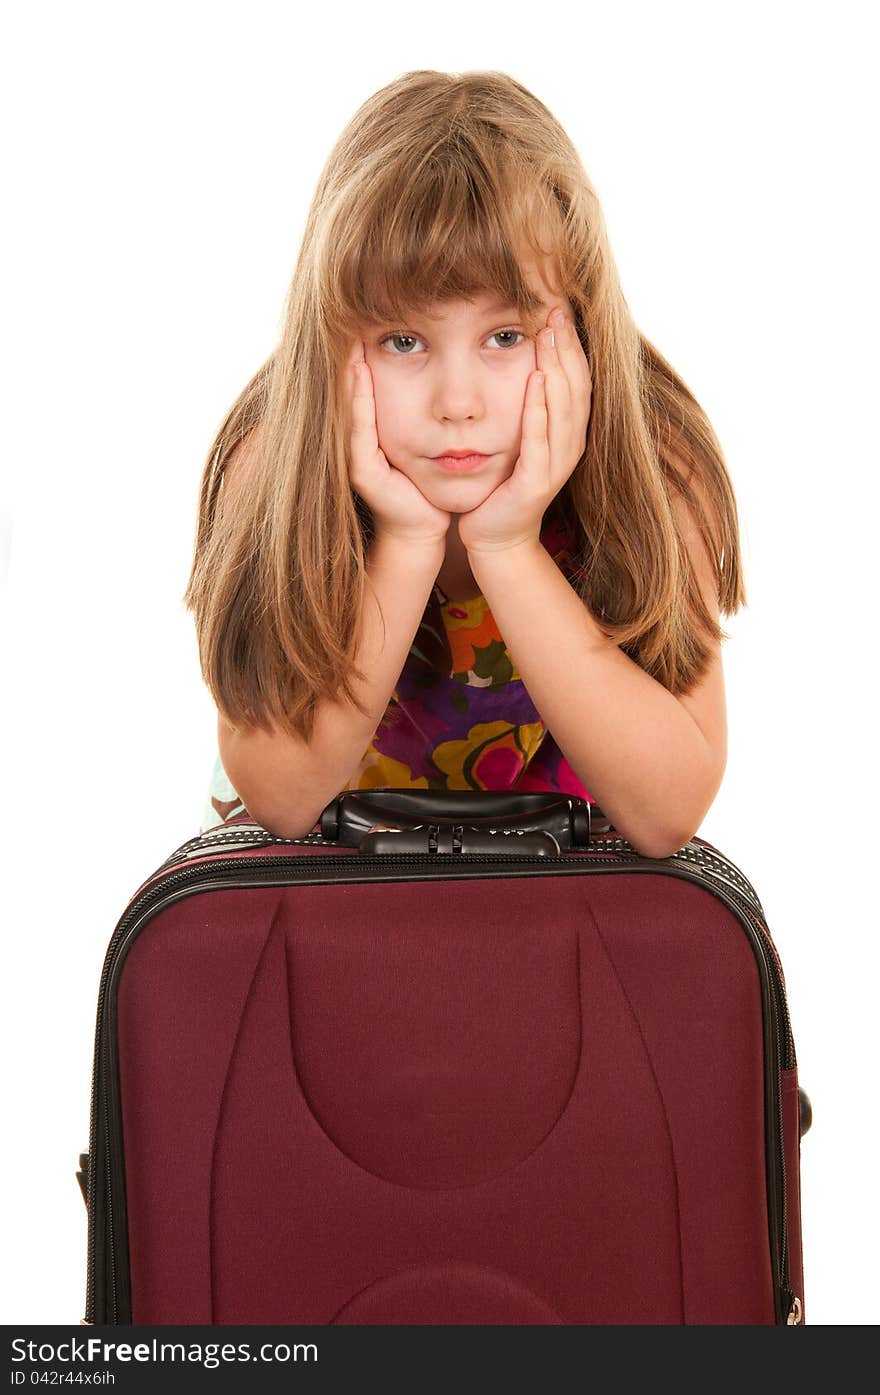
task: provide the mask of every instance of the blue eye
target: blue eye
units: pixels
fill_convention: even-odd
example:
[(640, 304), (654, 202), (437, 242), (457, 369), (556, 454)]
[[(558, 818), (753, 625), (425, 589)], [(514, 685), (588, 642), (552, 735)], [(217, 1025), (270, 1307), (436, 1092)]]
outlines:
[[(517, 336), (521, 339), (525, 338), (525, 336), (522, 332), (511, 329), (505, 329), (494, 333), (490, 338), (495, 338), (502, 335)], [(518, 346), (514, 344), (510, 344), (505, 347), (513, 348)]]
[[(386, 336), (379, 341), (379, 346), (383, 348), (386, 344), (396, 341), (424, 342), (417, 336), (404, 332), (396, 332)], [(502, 336), (515, 336), (521, 340), (526, 337), (522, 332), (511, 329), (504, 329), (496, 332), (489, 336), (490, 340)], [(391, 356), (411, 356), (411, 350), (399, 353), (395, 352)], [(516, 343), (509, 343), (500, 347), (508, 349), (518, 347)]]
[[(380, 340), (380, 347), (384, 347), (385, 344), (396, 340), (408, 340), (418, 342), (418, 337), (400, 332), (391, 334)], [(396, 354), (392, 356), (407, 356), (407, 354)]]

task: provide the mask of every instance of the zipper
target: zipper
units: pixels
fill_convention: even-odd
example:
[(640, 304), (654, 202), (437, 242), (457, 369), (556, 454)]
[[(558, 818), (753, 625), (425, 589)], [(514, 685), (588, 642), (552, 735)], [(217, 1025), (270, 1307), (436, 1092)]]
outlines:
[[(379, 865), (397, 881), (397, 869), (471, 868), (474, 876), (497, 875), (508, 877), (528, 868), (528, 874), (577, 875), (595, 866), (656, 872), (662, 869), (708, 887), (741, 921), (755, 953), (765, 1006), (765, 1093), (768, 1133), (776, 1147), (767, 1169), (769, 1238), (774, 1271), (774, 1299), (777, 1323), (799, 1321), (800, 1300), (792, 1293), (789, 1280), (786, 1187), (780, 1071), (796, 1063), (781, 967), (757, 895), (741, 871), (719, 852), (693, 840), (666, 860), (645, 859), (623, 837), (597, 837), (592, 848), (554, 858), (473, 854), (359, 854), (355, 848), (341, 856), (251, 857), (245, 855), (215, 863), (196, 862), (207, 853), (273, 845), (340, 846), (316, 833), (300, 839), (279, 839), (257, 826), (244, 826), (218, 834), (202, 834), (182, 845), (141, 886), (115, 929), (106, 953), (99, 987), (90, 1117), (86, 1321), (94, 1324), (98, 1307), (98, 1169), (96, 1153), (99, 1125), (105, 1152), (103, 1163), (104, 1267), (103, 1322), (117, 1324), (121, 1308), (117, 1259), (124, 1275), (128, 1260), (127, 1231), (120, 1214), (124, 1207), (124, 1167), (115, 1196), (111, 1165), (113, 1137), (121, 1160), (121, 1129), (117, 1082), (112, 1078), (115, 1050), (115, 995), (113, 982), (140, 927), (166, 903), (171, 904), (189, 886), (201, 884), (203, 890), (221, 889), (230, 884), (255, 885), (241, 875), (250, 871), (278, 872), (279, 882), (262, 876), (256, 885), (289, 883), (290, 873), (350, 870), (354, 881), (362, 869)], [(108, 1267), (111, 1292), (105, 1290)]]
[[(110, 1137), (110, 1126), (109, 1111), (105, 1111), (104, 1120), (105, 1170), (107, 1197), (106, 1220), (107, 1228), (106, 1249), (109, 1260), (112, 1294), (112, 1310), (115, 1316), (118, 1310), (115, 1251), (112, 1208), (110, 1202), (112, 1191), (111, 1164), (112, 1153)], [(105, 1098), (109, 1098), (109, 1084), (106, 1074), (107, 1055), (104, 1064), (105, 1069), (104, 1084)]]
[[(735, 902), (740, 908), (740, 918), (747, 916), (761, 955), (766, 979), (771, 989), (768, 995), (768, 1006), (771, 1017), (771, 1038), (775, 1045), (776, 1069), (767, 1073), (775, 1108), (777, 1146), (776, 1150), (775, 1197), (772, 1190), (768, 1208), (771, 1229), (776, 1215), (780, 1218), (774, 1248), (778, 1254), (777, 1289), (779, 1308), (777, 1318), (784, 1314), (787, 1321), (799, 1300), (791, 1292), (789, 1272), (786, 1170), (784, 1152), (784, 1128), (780, 1072), (795, 1063), (793, 1042), (781, 973), (766, 926), (751, 911), (738, 893), (726, 889), (721, 894), (723, 900)], [(708, 875), (706, 880), (717, 895), (718, 889)]]
[[(699, 840), (692, 840), (665, 861), (695, 867), (701, 876), (708, 873), (711, 887), (715, 889), (720, 879), (735, 895), (748, 913), (769, 954), (769, 971), (774, 979), (776, 993), (781, 1007), (785, 1038), (782, 1069), (796, 1065), (794, 1045), (780, 961), (767, 927), (763, 907), (753, 886), (737, 866), (716, 849)], [(333, 847), (339, 845), (317, 833), (311, 833), (300, 839), (279, 839), (257, 824), (242, 824), (228, 830), (210, 830), (186, 842), (167, 858), (150, 880), (171, 867), (213, 853), (236, 850), (241, 846), (298, 845)], [(601, 860), (601, 854), (626, 855), (632, 860), (644, 861), (628, 841), (621, 837), (606, 837), (596, 834), (590, 849), (577, 850), (580, 859), (592, 865)], [(408, 854), (407, 857), (423, 858), (424, 854)], [(389, 856), (383, 853), (381, 861), (387, 863)], [(527, 858), (519, 857), (516, 862), (527, 862)], [(532, 859), (543, 863), (548, 859)]]

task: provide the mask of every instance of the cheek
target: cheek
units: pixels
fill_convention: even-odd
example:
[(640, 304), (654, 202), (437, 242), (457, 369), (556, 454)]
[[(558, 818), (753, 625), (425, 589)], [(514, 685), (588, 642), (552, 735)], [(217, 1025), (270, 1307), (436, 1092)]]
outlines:
[(366, 356), (370, 371), (373, 387), (373, 394), (376, 402), (377, 410), (381, 407), (387, 412), (394, 402), (402, 396), (399, 375), (394, 373), (393, 368), (389, 369), (387, 356), (368, 352)]
[(405, 436), (405, 421), (389, 394), (376, 391), (374, 395), (377, 435), (380, 442), (389, 445), (400, 442)]
[(379, 445), (389, 462), (399, 469), (404, 469), (414, 447), (413, 442), (414, 434), (409, 425), (412, 412), (411, 404), (407, 405), (405, 394), (401, 394), (396, 384), (374, 379), (373, 393), (375, 406), (376, 432)]
[(381, 430), (387, 431), (392, 429), (396, 417), (395, 404), (395, 395), (391, 386), (374, 364), (370, 364), (371, 369), (373, 398), (374, 402), (377, 426)]
[(508, 414), (521, 417), (523, 409), (530, 376), (537, 366), (536, 355), (532, 352), (525, 355), (518, 366), (518, 372), (510, 378), (505, 385), (504, 406)]

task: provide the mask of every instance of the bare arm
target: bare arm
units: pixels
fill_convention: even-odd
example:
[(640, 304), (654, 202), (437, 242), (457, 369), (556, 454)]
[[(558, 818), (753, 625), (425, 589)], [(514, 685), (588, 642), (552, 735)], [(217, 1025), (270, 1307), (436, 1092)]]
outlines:
[[(470, 558), (476, 581), (485, 594), (534, 703), (570, 765), (617, 828), (637, 850), (652, 858), (669, 857), (694, 836), (719, 789), (727, 759), (726, 715), (720, 644), (713, 644), (713, 659), (701, 684), (689, 695), (677, 698), (610, 640), (538, 540), (504, 551)], [(691, 543), (693, 565), (708, 611), (718, 621), (718, 598), (710, 560), (694, 531), (689, 532), (685, 510), (685, 532)]]
[(254, 820), (279, 837), (301, 837), (311, 830), (326, 805), (345, 787), (372, 740), (399, 677), (445, 554), (445, 539), (416, 543), (380, 534), (371, 545), (365, 565), (375, 594), (367, 590), (360, 622), (356, 664), (370, 677), (357, 693), (370, 713), (365, 719), (352, 704), (326, 699), (317, 707), (312, 740), (309, 744), (276, 731), (271, 734), (257, 728), (235, 730), (218, 713), (218, 741), (223, 767)]

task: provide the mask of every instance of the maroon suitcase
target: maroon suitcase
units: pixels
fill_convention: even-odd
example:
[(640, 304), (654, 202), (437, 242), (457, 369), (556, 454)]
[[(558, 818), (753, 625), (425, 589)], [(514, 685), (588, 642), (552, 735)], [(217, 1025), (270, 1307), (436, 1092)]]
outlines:
[(736, 866), (700, 837), (662, 861), (640, 855), (584, 800), (564, 794), (381, 790), (342, 793), (304, 839), (279, 840), (243, 816), (181, 845), (135, 893), (111, 937), (99, 988), (89, 1144), (78, 1174), (88, 1208), (86, 1322), (105, 1324), (783, 1324), (804, 1321), (798, 1164), (809, 1105), (799, 1086), (782, 970), (755, 890)]

